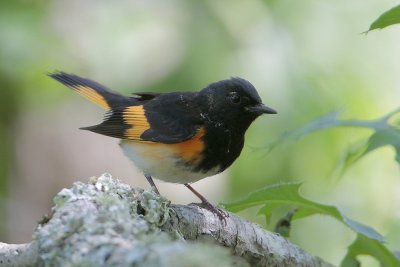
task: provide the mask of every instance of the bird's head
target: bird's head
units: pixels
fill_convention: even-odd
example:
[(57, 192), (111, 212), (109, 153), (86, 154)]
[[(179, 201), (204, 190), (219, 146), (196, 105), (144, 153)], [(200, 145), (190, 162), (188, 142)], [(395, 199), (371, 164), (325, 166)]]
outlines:
[(275, 110), (264, 105), (258, 93), (252, 84), (246, 80), (241, 78), (230, 78), (232, 79), (219, 81), (211, 84), (199, 92), (199, 96), (201, 100), (202, 106), (201, 108), (208, 119), (216, 123), (223, 122), (229, 123), (231, 125), (246, 130), (252, 122), (259, 116), (263, 114), (277, 114)]

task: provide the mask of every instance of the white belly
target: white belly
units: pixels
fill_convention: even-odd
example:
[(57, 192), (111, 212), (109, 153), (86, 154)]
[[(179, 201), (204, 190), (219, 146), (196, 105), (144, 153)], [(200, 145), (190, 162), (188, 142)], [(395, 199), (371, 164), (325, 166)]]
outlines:
[(220, 172), (220, 168), (218, 167), (214, 168), (206, 172), (192, 172), (193, 168), (184, 164), (171, 148), (163, 146), (149, 146), (149, 144), (132, 141), (122, 140), (120, 145), (126, 156), (133, 161), (134, 164), (145, 174), (150, 175), (154, 178), (167, 182), (184, 184), (185, 183), (192, 183), (197, 181), (206, 177), (212, 176)]

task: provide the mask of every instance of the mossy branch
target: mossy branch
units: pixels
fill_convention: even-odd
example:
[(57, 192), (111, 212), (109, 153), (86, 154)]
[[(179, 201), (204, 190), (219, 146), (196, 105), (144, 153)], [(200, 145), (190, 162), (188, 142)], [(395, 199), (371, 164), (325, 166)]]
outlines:
[(88, 183), (76, 182), (71, 189), (63, 189), (54, 199), (55, 204), (50, 218), (38, 226), (31, 244), (12, 245), (0, 243), (0, 266), (175, 266), (322, 266), (333, 266), (309, 254), (277, 234), (269, 232), (231, 213), (225, 224), (214, 214), (196, 205), (171, 205), (167, 199), (154, 193), (131, 187), (105, 174), (97, 179), (93, 179)]

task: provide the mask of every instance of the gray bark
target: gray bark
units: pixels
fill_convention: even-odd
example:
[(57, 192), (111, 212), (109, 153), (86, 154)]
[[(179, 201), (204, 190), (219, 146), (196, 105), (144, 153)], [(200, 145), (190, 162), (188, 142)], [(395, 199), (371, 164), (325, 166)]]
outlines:
[(233, 214), (229, 214), (225, 225), (214, 213), (195, 205), (171, 205), (167, 199), (154, 193), (131, 187), (105, 174), (97, 179), (93, 179), (88, 183), (76, 182), (71, 189), (64, 189), (56, 195), (50, 219), (37, 227), (31, 244), (11, 245), (0, 243), (0, 266), (178, 266), (305, 266), (316, 267), (333, 266), (309, 254), (277, 234), (269, 232)]

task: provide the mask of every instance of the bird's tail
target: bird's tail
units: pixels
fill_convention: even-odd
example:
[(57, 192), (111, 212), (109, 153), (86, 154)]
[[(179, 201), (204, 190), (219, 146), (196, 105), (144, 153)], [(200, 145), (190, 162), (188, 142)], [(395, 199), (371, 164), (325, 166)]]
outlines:
[(89, 79), (83, 78), (73, 74), (69, 74), (62, 72), (57, 72), (48, 74), (49, 76), (65, 85), (79, 94), (83, 96), (92, 102), (107, 110), (108, 110), (129, 105), (135, 100), (130, 97), (127, 97), (115, 92), (104, 86), (100, 84)]

